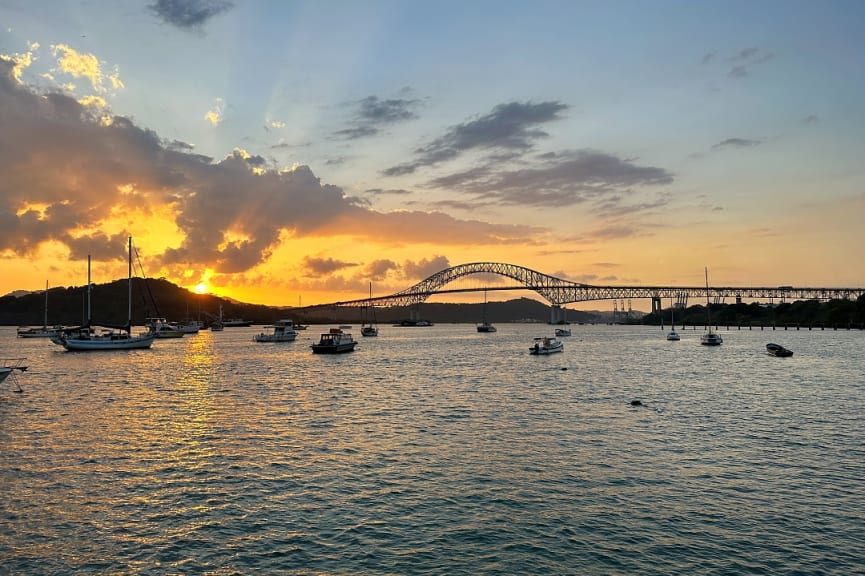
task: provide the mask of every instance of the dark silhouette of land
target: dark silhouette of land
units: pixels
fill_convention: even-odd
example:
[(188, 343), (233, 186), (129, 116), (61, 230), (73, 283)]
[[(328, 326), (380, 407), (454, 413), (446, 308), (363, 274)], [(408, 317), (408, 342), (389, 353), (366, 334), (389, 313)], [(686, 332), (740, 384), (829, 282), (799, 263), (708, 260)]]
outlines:
[[(244, 303), (207, 294), (196, 294), (163, 279), (132, 278), (133, 324), (142, 325), (147, 317), (164, 317), (170, 320), (199, 319), (208, 324), (217, 316), (221, 304), (224, 318), (243, 318), (255, 324), (267, 324), (282, 318), (289, 318), (299, 323), (360, 323), (363, 309), (326, 307), (309, 308), (277, 307)], [(711, 304), (710, 313), (712, 325), (772, 325), (846, 327), (865, 328), (865, 295), (856, 300), (799, 301), (771, 306), (760, 304)], [(381, 324), (399, 323), (408, 318), (422, 318), (434, 323), (479, 323), (484, 314), (490, 323), (521, 322), (549, 322), (550, 305), (528, 297), (503, 301), (484, 304), (422, 303), (417, 311), (402, 307), (375, 309), (375, 320)], [(92, 284), (91, 297), (92, 323), (124, 324), (127, 318), (128, 282), (124, 279), (105, 284)], [(48, 323), (70, 326), (86, 322), (87, 286), (50, 288), (48, 294)], [(42, 326), (45, 314), (45, 293), (40, 292), (0, 296), (0, 325)], [(611, 314), (566, 310), (569, 323), (605, 323), (612, 322), (657, 325), (661, 324), (661, 314), (634, 313), (629, 319), (620, 314), (614, 319)], [(675, 310), (676, 325), (704, 326), (707, 316), (704, 304)], [(670, 324), (671, 309), (662, 311), (665, 326)]]

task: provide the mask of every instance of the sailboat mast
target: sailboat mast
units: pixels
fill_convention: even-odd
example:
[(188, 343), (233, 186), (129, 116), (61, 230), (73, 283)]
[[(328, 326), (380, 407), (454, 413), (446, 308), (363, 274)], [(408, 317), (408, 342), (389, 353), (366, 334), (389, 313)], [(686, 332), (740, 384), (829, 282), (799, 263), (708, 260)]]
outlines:
[(131, 331), (132, 305), (132, 238), (131, 235), (128, 239), (128, 320), (127, 325)]
[(86, 325), (89, 326), (92, 318), (91, 313), (91, 256), (92, 255), (88, 254), (87, 275), (87, 314)]
[(44, 316), (44, 320), (43, 329), (47, 329), (48, 311), (48, 282), (46, 279), (45, 297)]

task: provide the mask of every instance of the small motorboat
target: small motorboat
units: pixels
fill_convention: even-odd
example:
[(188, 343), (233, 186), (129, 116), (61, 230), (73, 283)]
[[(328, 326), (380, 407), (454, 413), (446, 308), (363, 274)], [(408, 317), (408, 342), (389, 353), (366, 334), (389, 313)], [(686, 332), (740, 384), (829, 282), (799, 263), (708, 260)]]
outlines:
[(311, 345), (313, 353), (341, 353), (353, 351), (357, 343), (350, 333), (343, 332), (343, 330), (338, 328), (333, 328), (327, 333), (321, 334), (319, 342)]
[(533, 346), (530, 347), (529, 352), (534, 355), (546, 355), (559, 352), (563, 352), (563, 342), (555, 337), (535, 337)]
[(780, 345), (773, 343), (766, 344), (767, 354), (778, 357), (789, 357), (793, 355), (793, 351), (786, 348)]
[(262, 332), (254, 337), (254, 342), (290, 342), (295, 340), (297, 336), (292, 320), (279, 320), (270, 326), (272, 330), (270, 333)]
[(672, 330), (666, 335), (666, 339), (669, 341), (679, 341), (681, 338), (678, 332), (674, 330)]
[(366, 325), (361, 328), (361, 332), (362, 336), (369, 337), (374, 337), (378, 336), (378, 327), (371, 325)]
[(570, 328), (556, 328), (555, 331), (555, 335), (558, 337), (563, 337), (572, 336)]
[(146, 326), (148, 330), (148, 333), (153, 335), (157, 338), (182, 338), (186, 333), (176, 325), (167, 321), (165, 318), (146, 318)]
[(701, 335), (700, 340), (700, 344), (707, 346), (718, 346), (722, 344), (723, 340), (721, 336), (714, 332), (712, 332), (710, 328), (709, 331)]

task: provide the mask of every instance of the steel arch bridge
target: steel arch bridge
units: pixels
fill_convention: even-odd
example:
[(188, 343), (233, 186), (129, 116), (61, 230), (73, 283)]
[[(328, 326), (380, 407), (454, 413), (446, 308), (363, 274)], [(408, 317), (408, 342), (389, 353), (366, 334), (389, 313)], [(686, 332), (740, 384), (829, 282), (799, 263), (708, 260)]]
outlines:
[[(409, 288), (388, 296), (361, 299), (304, 307), (308, 309), (326, 307), (362, 307), (372, 305), (378, 307), (409, 307), (421, 304), (431, 296), (437, 294), (481, 291), (532, 290), (548, 301), (555, 309), (569, 303), (603, 300), (650, 299), (653, 303), (653, 310), (660, 307), (661, 300), (669, 298), (682, 307), (690, 297), (696, 297), (710, 299), (717, 303), (733, 297), (739, 303), (742, 299), (765, 300), (812, 300), (855, 299), (865, 293), (865, 288), (800, 288), (791, 286), (769, 287), (725, 287), (599, 286), (584, 284), (558, 278), (518, 265), (493, 262), (477, 262), (454, 266), (436, 273)], [(460, 278), (475, 274), (496, 274), (517, 281), (518, 286), (494, 286), (477, 288), (443, 289), (446, 285)]]

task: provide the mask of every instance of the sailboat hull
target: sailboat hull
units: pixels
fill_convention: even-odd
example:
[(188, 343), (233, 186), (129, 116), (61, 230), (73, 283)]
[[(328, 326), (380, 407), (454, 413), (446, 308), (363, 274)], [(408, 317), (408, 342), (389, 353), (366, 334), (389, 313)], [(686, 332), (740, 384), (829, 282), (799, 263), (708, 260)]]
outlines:
[(121, 333), (114, 333), (105, 335), (97, 335), (83, 338), (65, 337), (52, 338), (53, 342), (62, 346), (69, 351), (93, 351), (116, 350), (146, 349), (151, 347), (155, 337), (153, 334), (144, 334), (137, 336), (132, 336)]

